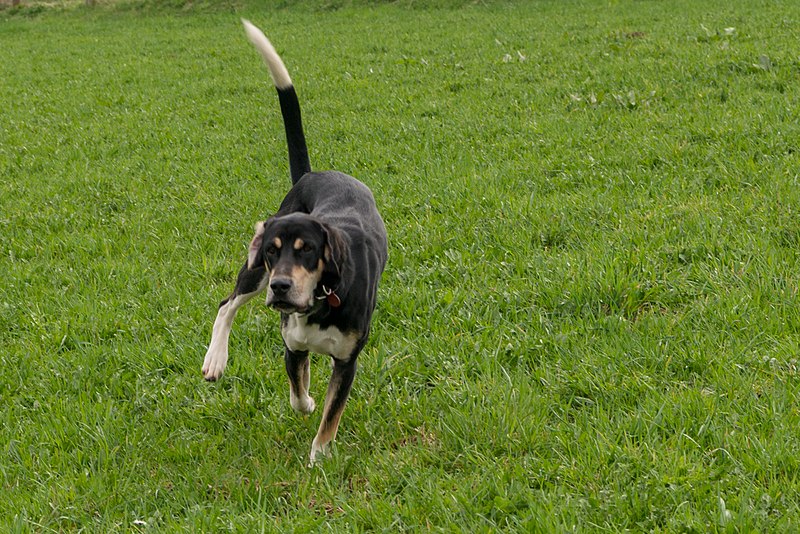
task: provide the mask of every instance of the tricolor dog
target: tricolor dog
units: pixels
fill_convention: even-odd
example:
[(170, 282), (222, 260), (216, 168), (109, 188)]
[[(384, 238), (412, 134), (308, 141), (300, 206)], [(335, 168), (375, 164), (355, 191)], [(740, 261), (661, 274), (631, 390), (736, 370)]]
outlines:
[(287, 69), (269, 41), (257, 27), (243, 19), (246, 34), (265, 61), (277, 90), (287, 139), (292, 186), (275, 215), (257, 224), (245, 264), (239, 272), (233, 293), (220, 304), (202, 369), (205, 379), (211, 381), (220, 379), (228, 359), (228, 339), (237, 309), (256, 296), (266, 291), (266, 304), (280, 312), (280, 328), (285, 347), (285, 365), (289, 380), (290, 405), (303, 415), (313, 412), (316, 405), (309, 393), (310, 378), (309, 351), (332, 356), (333, 366), (318, 431), (311, 445), (310, 460), (312, 464), (322, 456), (335, 436), (355, 376), (357, 357), (367, 341), (380, 277), (387, 260), (387, 234), (371, 191), (355, 178), (336, 171), (311, 172), (298, 99)]

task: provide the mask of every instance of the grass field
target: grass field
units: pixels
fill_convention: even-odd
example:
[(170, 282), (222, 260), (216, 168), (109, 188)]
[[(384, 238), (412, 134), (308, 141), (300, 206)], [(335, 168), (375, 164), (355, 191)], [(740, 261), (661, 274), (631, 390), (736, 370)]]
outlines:
[[(0, 12), (0, 532), (224, 531), (534, 531), (788, 532), (800, 529), (800, 298), (800, 3), (787, 1), (407, 1), (371, 6), (367, 2), (284, 1), (267, 8), (257, 3), (101, 2), (95, 7), (29, 4)], [(238, 21), (243, 15), (262, 27), (284, 57), (300, 93), (313, 167), (352, 173), (372, 187), (390, 231), (390, 256), (375, 320), (331, 459), (309, 470), (305, 462), (320, 414), (303, 419), (291, 412), (276, 314), (255, 302), (239, 314), (231, 339), (231, 362), (221, 382), (205, 383), (200, 370), (218, 302), (229, 293), (256, 221), (275, 211), (290, 182), (276, 95)], [(327, 357), (313, 358), (312, 395), (322, 398), (329, 371)]]

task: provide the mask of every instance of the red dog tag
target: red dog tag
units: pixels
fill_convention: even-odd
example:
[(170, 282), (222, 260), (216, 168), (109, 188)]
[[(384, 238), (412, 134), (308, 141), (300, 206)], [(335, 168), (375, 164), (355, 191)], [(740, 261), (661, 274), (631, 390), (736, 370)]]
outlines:
[(341, 304), (341, 300), (340, 299), (334, 292), (331, 292), (327, 294), (326, 299), (329, 305), (334, 308), (338, 308)]

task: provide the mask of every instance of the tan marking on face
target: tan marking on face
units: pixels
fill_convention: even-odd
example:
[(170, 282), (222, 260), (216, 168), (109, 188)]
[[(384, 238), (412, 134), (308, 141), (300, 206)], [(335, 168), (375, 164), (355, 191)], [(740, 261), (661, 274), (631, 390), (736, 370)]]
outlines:
[(300, 300), (312, 299), (314, 290), (316, 286), (321, 278), (321, 270), (310, 271), (300, 266), (293, 266), (291, 273), (291, 277), (294, 282), (295, 287), (298, 289), (299, 294), (298, 296)]
[(304, 240), (298, 237), (295, 241), (293, 246), (294, 250), (298, 250), (302, 249), (305, 244)]
[(273, 240), (273, 244), (276, 248), (280, 249), (282, 246), (282, 242), (280, 238), (279, 237), (275, 237)]
[[(297, 265), (274, 267), (270, 272), (270, 281), (276, 277), (287, 277), (291, 279), (292, 283), (292, 287), (287, 294), (282, 297), (281, 300), (300, 309), (310, 308), (315, 302), (314, 292), (322, 277), (324, 266), (324, 262), (319, 260), (316, 269), (310, 271), (303, 266)], [(272, 289), (268, 287), (267, 298), (267, 304), (271, 303), (273, 299)]]

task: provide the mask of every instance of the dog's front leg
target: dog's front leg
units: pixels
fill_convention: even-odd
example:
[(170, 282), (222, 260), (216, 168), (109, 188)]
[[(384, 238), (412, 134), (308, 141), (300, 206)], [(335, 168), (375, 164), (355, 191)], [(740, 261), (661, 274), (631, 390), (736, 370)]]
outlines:
[(293, 409), (298, 412), (304, 414), (309, 414), (313, 412), (315, 408), (315, 401), (308, 393), (310, 385), (310, 365), (309, 356), (307, 351), (293, 351), (287, 348), (285, 349), (285, 364), (290, 386), (290, 403)]
[(327, 455), (330, 442), (335, 438), (342, 413), (349, 395), (356, 371), (356, 355), (347, 360), (334, 359), (332, 375), (327, 390), (321, 422), (317, 434), (312, 443), (309, 466), (313, 465), (320, 457)]
[(265, 289), (268, 278), (265, 267), (261, 267), (251, 270), (244, 266), (238, 276), (236, 286), (232, 295), (223, 301), (220, 305), (212, 331), (212, 337), (203, 364), (202, 371), (206, 380), (213, 381), (218, 379), (222, 374), (226, 366), (228, 358), (228, 342), (232, 324), (238, 309)]

